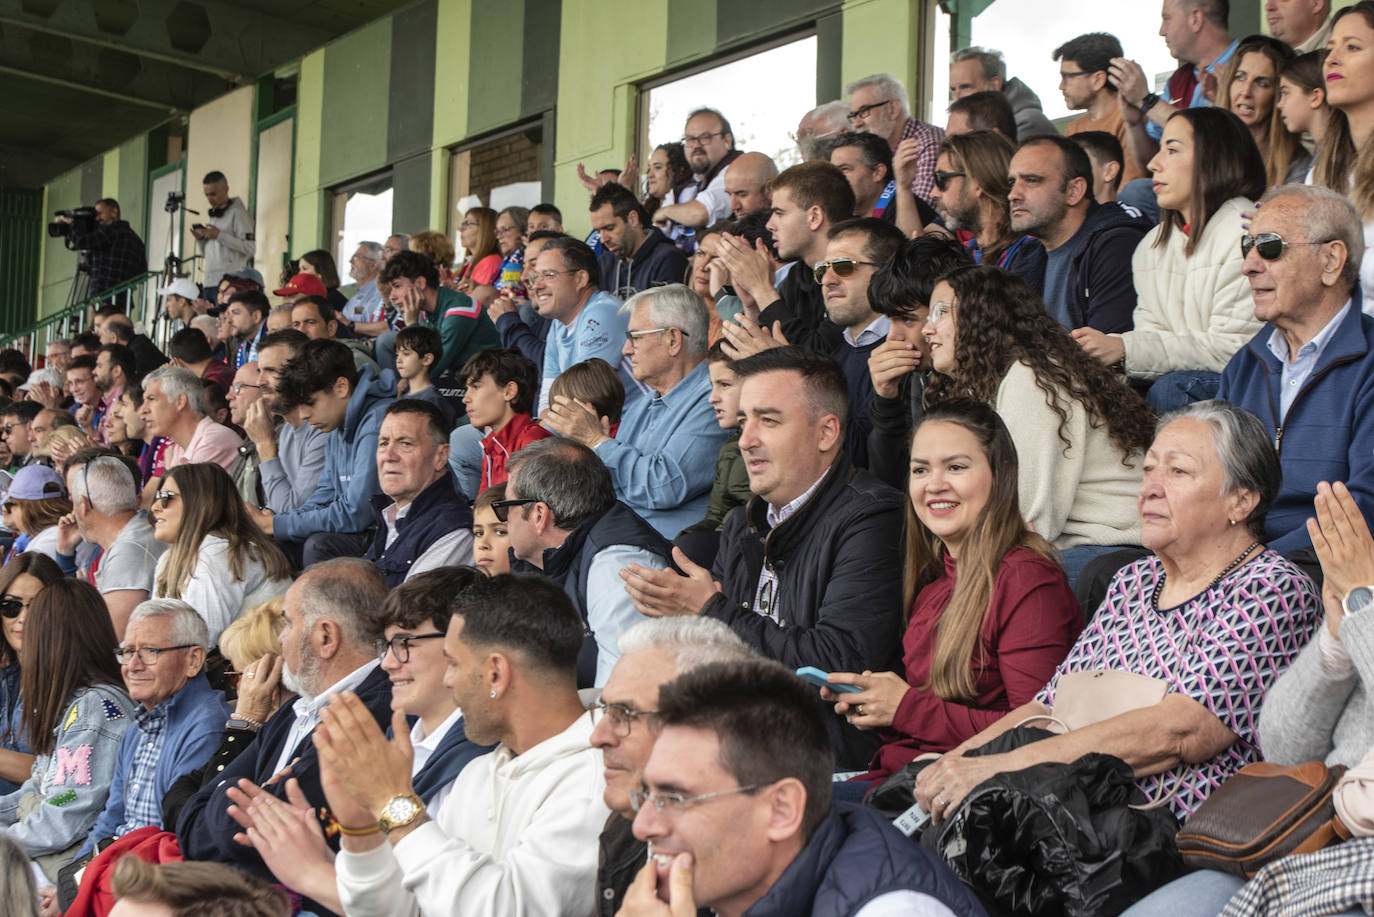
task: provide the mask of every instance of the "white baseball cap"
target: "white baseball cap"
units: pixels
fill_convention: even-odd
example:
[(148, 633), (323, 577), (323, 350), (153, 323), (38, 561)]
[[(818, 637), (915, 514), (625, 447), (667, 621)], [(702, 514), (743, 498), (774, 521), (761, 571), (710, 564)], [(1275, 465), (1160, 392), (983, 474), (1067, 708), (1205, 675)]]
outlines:
[(178, 278), (167, 286), (156, 291), (160, 296), (175, 295), (182, 297), (188, 300), (194, 300), (200, 297), (202, 291), (193, 281), (187, 278)]

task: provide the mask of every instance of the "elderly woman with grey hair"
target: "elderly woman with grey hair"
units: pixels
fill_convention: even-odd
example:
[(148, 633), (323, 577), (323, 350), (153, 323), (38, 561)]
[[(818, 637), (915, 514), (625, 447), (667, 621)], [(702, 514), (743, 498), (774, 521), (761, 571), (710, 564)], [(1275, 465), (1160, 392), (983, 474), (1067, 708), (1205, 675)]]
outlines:
[[(1206, 400), (1164, 417), (1146, 457), (1138, 504), (1143, 544), (1154, 553), (1118, 571), (1099, 610), (1041, 694), (950, 752), (919, 775), (915, 796), (937, 821), (952, 813), (973, 788), (993, 775), (1047, 762), (1071, 762), (1090, 752), (1114, 755), (1131, 767), (1145, 796), (1163, 801), (1180, 820), (1193, 812), (1220, 783), (1258, 756), (1258, 716), (1266, 688), (1307, 641), (1321, 616), (1317, 587), (1296, 566), (1261, 543), (1264, 518), (1280, 482), (1279, 463), (1271, 441), (1257, 417), (1224, 402)], [(1068, 720), (1068, 731), (1001, 755), (962, 756), (1031, 717), (1054, 714)], [(1091, 713), (1083, 708), (1086, 693), (1093, 692)]]

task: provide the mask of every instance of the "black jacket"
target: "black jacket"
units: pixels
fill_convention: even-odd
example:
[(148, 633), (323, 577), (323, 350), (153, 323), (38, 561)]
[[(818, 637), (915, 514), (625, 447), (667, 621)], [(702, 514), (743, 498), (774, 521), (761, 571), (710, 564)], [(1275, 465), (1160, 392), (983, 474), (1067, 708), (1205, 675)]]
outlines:
[(624, 259), (606, 247), (598, 257), (603, 289), (624, 300), (637, 293), (659, 284), (684, 282), (687, 269), (687, 258), (658, 228), (651, 226), (639, 248), (628, 259)]
[(1141, 240), (1154, 225), (1147, 219), (1114, 203), (1093, 205), (1080, 232), (1087, 231), (1089, 235), (1085, 245), (1073, 261), (1068, 274), (1067, 304), (1072, 328), (1090, 327), (1104, 333), (1121, 333), (1132, 329), (1137, 297), (1133, 282), (1132, 257)]
[(374, 517), (377, 526), (372, 545), (364, 556), (376, 563), (386, 577), (388, 588), (394, 588), (404, 582), (413, 564), (439, 539), (459, 529), (469, 529), (472, 525), (472, 514), (467, 502), (459, 493), (453, 475), (447, 471), (416, 497), (405, 516), (396, 521), (397, 537), (387, 546), (388, 531), (383, 512), (395, 502), (383, 493), (370, 498)]
[(927, 373), (918, 371), (901, 378), (898, 396), (892, 399), (884, 398), (875, 393), (870, 401), (868, 410), (871, 428), (868, 434), (868, 468), (875, 477), (900, 491), (905, 491), (907, 482), (911, 432), (924, 413), (924, 394), (928, 380)]
[[(724, 589), (704, 606), (702, 613), (726, 622), (742, 640), (763, 655), (793, 668), (812, 665), (826, 671), (889, 671), (900, 655), (900, 539), (903, 499), (900, 493), (840, 457), (807, 503), (771, 531), (766, 520), (768, 503), (757, 497), (733, 511), (727, 520), (712, 575)], [(827, 706), (827, 719), (841, 767), (863, 768), (878, 742), (849, 726)], [(766, 563), (777, 575), (776, 619), (754, 612), (755, 592)]]
[[(241, 830), (227, 813), (229, 803), (225, 790), (244, 777), (261, 786), (274, 776), (277, 759), (296, 719), (292, 704), (283, 705), (265, 724), (253, 742), (219, 773), (217, 779), (203, 787), (182, 806), (175, 828), (182, 852), (187, 860), (205, 860), (230, 864), (270, 882), (275, 880), (256, 851), (233, 840), (233, 835)], [(308, 735), (292, 753), (299, 759), (292, 765), (292, 776), (297, 779), (306, 798), (319, 815), (331, 847), (338, 850), (338, 835), (330, 832), (332, 818), (321, 787), (318, 753)], [(388, 673), (377, 666), (358, 686), (355, 692), (383, 730), (389, 727), (391, 720), (391, 686)], [(318, 903), (306, 899), (306, 908), (323, 915), (334, 913)], [(269, 789), (276, 797), (285, 799), (284, 780)]]

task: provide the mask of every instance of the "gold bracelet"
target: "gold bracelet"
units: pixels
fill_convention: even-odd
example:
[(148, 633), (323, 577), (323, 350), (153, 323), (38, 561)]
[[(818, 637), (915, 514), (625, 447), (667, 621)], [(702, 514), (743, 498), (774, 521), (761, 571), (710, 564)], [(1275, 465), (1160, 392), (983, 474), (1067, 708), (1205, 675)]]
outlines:
[(365, 828), (350, 828), (338, 823), (338, 829), (341, 834), (347, 836), (365, 836), (380, 832), (380, 827), (377, 823)]

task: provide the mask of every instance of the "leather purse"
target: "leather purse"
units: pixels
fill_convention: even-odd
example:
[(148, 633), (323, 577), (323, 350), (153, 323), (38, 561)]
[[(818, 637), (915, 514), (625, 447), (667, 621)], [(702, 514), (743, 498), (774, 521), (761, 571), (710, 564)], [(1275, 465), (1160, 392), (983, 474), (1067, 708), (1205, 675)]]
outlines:
[(1214, 791), (1189, 818), (1176, 836), (1177, 846), (1188, 866), (1216, 870), (1249, 879), (1268, 862), (1293, 854), (1309, 853), (1351, 837), (1335, 811), (1332, 794), (1345, 768), (1313, 761), (1291, 766), (1263, 762), (1246, 765)]

